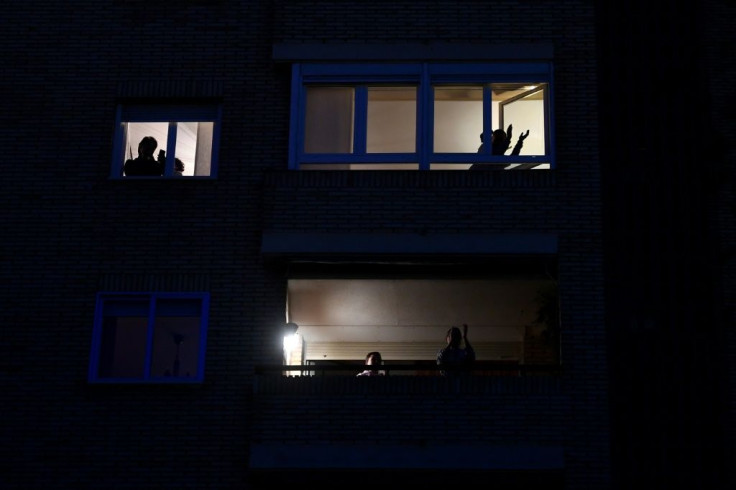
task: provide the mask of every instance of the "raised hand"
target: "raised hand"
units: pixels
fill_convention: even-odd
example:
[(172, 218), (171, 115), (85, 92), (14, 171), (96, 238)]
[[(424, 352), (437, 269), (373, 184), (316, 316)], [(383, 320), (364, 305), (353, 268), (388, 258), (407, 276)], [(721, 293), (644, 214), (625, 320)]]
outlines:
[(519, 137), (519, 141), (522, 141), (527, 138), (529, 134), (529, 130), (527, 130), (526, 133), (521, 133)]

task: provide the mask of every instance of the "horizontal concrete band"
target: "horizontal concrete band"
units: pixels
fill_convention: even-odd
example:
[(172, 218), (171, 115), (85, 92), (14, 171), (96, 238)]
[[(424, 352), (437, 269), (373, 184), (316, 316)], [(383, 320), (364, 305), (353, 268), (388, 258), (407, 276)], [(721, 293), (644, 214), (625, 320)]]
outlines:
[(272, 57), (275, 61), (358, 60), (445, 60), (449, 61), (458, 60), (548, 60), (553, 58), (554, 51), (552, 43), (484, 44), (452, 43), (435, 43), (419, 44), (415, 43), (397, 44), (374, 44), (342, 43), (338, 44), (310, 43), (287, 43), (272, 45)]
[(261, 251), (264, 255), (344, 253), (349, 254), (496, 254), (513, 255), (536, 254), (545, 255), (558, 253), (558, 237), (552, 234), (409, 234), (337, 233), (263, 232)]
[(387, 445), (342, 445), (252, 444), (250, 448), (250, 468), (255, 469), (362, 469), (370, 468), (403, 469), (432, 469), (539, 470), (560, 469), (564, 467), (563, 447), (556, 446), (437, 445), (409, 446)]

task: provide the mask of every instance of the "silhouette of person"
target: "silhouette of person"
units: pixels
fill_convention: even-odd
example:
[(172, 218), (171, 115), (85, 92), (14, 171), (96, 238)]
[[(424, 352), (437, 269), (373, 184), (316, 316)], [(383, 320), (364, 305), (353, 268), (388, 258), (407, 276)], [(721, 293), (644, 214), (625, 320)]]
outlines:
[(162, 176), (165, 164), (165, 153), (162, 149), (159, 153), (158, 159), (154, 159), (153, 154), (158, 145), (156, 139), (151, 136), (146, 136), (140, 142), (138, 148), (138, 158), (127, 160), (124, 165), (124, 171), (126, 176)]
[(183, 173), (185, 167), (184, 164), (179, 158), (175, 158), (175, 168), (174, 175), (177, 176), (181, 176)]
[[(492, 131), (491, 148), (492, 155), (504, 155), (510, 146), (512, 139), (513, 126), (510, 124), (505, 132), (502, 128)], [(523, 145), (523, 141), (529, 136), (529, 129), (525, 133), (521, 133), (510, 155), (514, 156), (519, 155)], [(492, 168), (492, 165), (475, 163), (477, 164), (471, 165), (470, 170), (475, 170), (487, 168)], [(478, 149), (477, 153), (482, 153), (484, 148), (483, 134), (481, 132), (480, 136), (481, 144)]]
[[(438, 351), (436, 360), (438, 366), (448, 368), (440, 371), (443, 376), (451, 376), (460, 374), (461, 371), (469, 369), (475, 361), (475, 352), (467, 337), (468, 326), (464, 323), (462, 333), (460, 328), (454, 326), (449, 329), (446, 336), (447, 345)], [(463, 340), (465, 345), (461, 347)]]
[[(367, 354), (365, 360), (365, 365), (368, 366), (378, 366), (382, 364), (382, 358), (379, 352), (374, 351)], [(385, 375), (385, 371), (379, 370), (374, 367), (370, 368), (372, 369), (367, 369), (357, 374), (356, 376), (381, 376)]]

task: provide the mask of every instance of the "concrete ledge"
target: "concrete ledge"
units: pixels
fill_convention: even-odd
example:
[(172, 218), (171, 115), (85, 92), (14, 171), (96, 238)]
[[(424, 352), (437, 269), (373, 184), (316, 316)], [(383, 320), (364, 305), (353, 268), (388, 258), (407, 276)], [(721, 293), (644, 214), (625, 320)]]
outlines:
[(413, 446), (383, 445), (325, 445), (269, 444), (251, 444), (249, 466), (253, 469), (429, 469), (535, 470), (560, 469), (564, 467), (564, 455), (562, 446), (439, 445)]
[(468, 60), (480, 61), (489, 60), (552, 60), (554, 52), (552, 43), (528, 44), (479, 44), (457, 43), (434, 43), (420, 44), (416, 43), (398, 44), (359, 44), (285, 43), (272, 46), (272, 58), (276, 61), (307, 61), (352, 60), (356, 61), (371, 60), (388, 60), (395, 61), (422, 60), (445, 61)]
[(445, 254), (546, 255), (557, 254), (558, 240), (555, 234), (429, 234), (425, 235), (405, 233), (388, 234), (366, 233), (320, 233), (298, 232), (264, 232), (262, 238), (261, 253), (265, 255), (338, 254)]

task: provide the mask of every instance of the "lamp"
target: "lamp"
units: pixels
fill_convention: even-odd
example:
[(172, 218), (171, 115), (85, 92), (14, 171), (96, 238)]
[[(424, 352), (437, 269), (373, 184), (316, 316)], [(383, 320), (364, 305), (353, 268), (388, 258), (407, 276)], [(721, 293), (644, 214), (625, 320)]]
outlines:
[[(298, 326), (296, 323), (290, 322), (282, 325), (283, 339), (283, 344), (284, 364), (291, 364), (295, 353), (301, 350), (301, 343), (298, 333), (297, 335)], [(301, 353), (298, 356), (297, 362), (301, 363)]]
[(298, 324), (290, 322), (283, 325), (282, 329), (283, 333), (283, 345), (287, 358), (292, 350), (293, 350), (299, 345), (297, 333), (298, 328)]
[(283, 325), (284, 336), (291, 335), (295, 334), (297, 332), (299, 325), (293, 322), (289, 322)]

